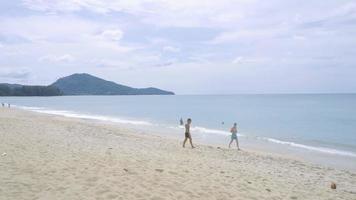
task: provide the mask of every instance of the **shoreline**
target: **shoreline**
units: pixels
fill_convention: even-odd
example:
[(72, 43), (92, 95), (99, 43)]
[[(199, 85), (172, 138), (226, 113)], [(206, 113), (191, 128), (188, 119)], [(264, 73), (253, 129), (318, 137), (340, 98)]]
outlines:
[[(284, 141), (277, 139), (266, 137), (250, 136), (242, 135), (239, 139), (241, 144), (246, 145), (247, 149), (257, 152), (275, 154), (273, 155), (295, 159), (308, 162), (325, 167), (329, 167), (356, 172), (356, 153), (352, 151), (347, 151), (329, 147), (324, 147), (316, 145), (311, 145), (288, 141)], [(182, 127), (178, 128), (171, 125), (163, 125), (153, 122), (143, 120), (112, 116), (90, 114), (77, 112), (68, 110), (56, 110), (37, 107), (28, 107), (13, 105), (17, 109), (52, 116), (59, 116), (73, 119), (77, 119), (97, 123), (114, 125), (118, 127), (124, 127), (129, 129), (133, 132), (139, 132), (144, 134), (157, 135), (168, 138), (181, 140)], [(218, 146), (225, 148), (230, 138), (230, 132), (218, 129), (213, 129), (197, 126), (193, 126), (192, 131), (195, 133), (193, 139), (204, 145), (209, 145)], [(225, 136), (226, 141), (221, 141), (221, 136), (222, 132)], [(202, 134), (207, 134), (206, 131), (209, 133), (209, 138)], [(201, 133), (202, 129), (204, 133)]]
[[(50, 117), (56, 117), (86, 123), (92, 123), (99, 126), (103, 125), (110, 126), (116, 128), (123, 129), (133, 135), (139, 135), (137, 136), (145, 135), (154, 137), (158, 137), (163, 139), (172, 140), (178, 142), (182, 142), (184, 138), (182, 137), (180, 138), (175, 135), (170, 135), (159, 133), (154, 133), (153, 134), (154, 130), (143, 131), (135, 127), (131, 124), (127, 125), (105, 120), (102, 120), (89, 118), (73, 117), (45, 112), (39, 112), (15, 107), (11, 109), (16, 109), (22, 112), (28, 112), (31, 114), (40, 115)], [(244, 148), (240, 151), (245, 151), (250, 153), (254, 153), (260, 155), (267, 155), (282, 158), (296, 160), (303, 162), (306, 162), (313, 165), (325, 168), (330, 168), (329, 166), (325, 166), (317, 163), (308, 162), (308, 161), (302, 158), (287, 154), (278, 153), (270, 151), (266, 151), (262, 149), (257, 148), (251, 147)], [(197, 144), (198, 146), (211, 147), (218, 149), (233, 150), (237, 150), (234, 145), (235, 143), (232, 144), (232, 148), (230, 149), (225, 146), (229, 145), (226, 143), (224, 147), (222, 144), (210, 144), (205, 142), (195, 141), (194, 139), (194, 144)], [(339, 169), (344, 170), (348, 171), (348, 169)], [(190, 148), (189, 145), (185, 148)]]
[[(356, 193), (356, 174), (350, 171), (323, 167), (310, 163), (294, 159), (248, 149), (244, 151), (231, 150), (224, 148), (217, 149), (214, 145), (199, 144), (198, 149), (182, 148), (180, 140), (149, 134), (141, 134), (120, 126), (101, 123), (94, 123), (84, 120), (31, 112), (17, 109), (0, 109), (0, 131), (2, 143), (0, 147), (0, 191), (5, 199), (31, 199), (36, 198), (59, 199), (200, 199), (230, 199), (234, 198), (249, 199), (352, 199)], [(330, 182), (335, 182), (339, 187), (335, 190), (330, 189)]]

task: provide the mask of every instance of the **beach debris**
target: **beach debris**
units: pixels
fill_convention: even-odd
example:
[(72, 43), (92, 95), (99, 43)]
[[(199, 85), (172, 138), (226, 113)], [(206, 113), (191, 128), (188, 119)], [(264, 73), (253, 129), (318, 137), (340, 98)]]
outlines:
[(221, 175), (222, 174), (226, 173), (224, 171), (220, 171)]
[(125, 168), (123, 170), (126, 172), (130, 171), (129, 170)]
[(294, 200), (298, 199), (298, 197), (294, 196), (289, 197)]
[(248, 181), (247, 182), (248, 184), (252, 184), (252, 182)]
[(8, 154), (5, 152), (1, 154), (3, 155), (1, 156), (6, 156)]
[(165, 170), (162, 169), (156, 169), (154, 170), (161, 173)]
[(336, 185), (333, 181), (331, 184), (331, 189), (336, 189)]
[(267, 188), (266, 191), (271, 192), (271, 190)]
[(221, 147), (217, 147), (217, 149), (221, 149)]

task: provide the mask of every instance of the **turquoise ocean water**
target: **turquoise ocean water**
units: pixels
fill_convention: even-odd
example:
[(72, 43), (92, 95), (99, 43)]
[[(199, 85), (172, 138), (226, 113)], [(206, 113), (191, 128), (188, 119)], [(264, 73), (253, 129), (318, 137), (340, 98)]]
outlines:
[(143, 132), (153, 132), (174, 137), (183, 137), (183, 128), (179, 126), (179, 119), (192, 118), (193, 122), (192, 134), (195, 141), (215, 145), (226, 145), (229, 141), (229, 129), (235, 121), (238, 125), (241, 148), (251, 148), (285, 155), (289, 155), (330, 166), (356, 170), (356, 94), (285, 94), (283, 95), (187, 95), (165, 96), (73, 96), (51, 97), (0, 97), (0, 102), (5, 102), (21, 108), (38, 112), (95, 120), (103, 121), (125, 125)]

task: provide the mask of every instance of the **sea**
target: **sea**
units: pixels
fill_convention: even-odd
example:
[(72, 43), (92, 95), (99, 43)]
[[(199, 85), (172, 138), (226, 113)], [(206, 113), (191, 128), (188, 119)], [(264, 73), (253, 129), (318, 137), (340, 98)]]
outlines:
[[(206, 95), (138, 96), (69, 96), (47, 97), (0, 97), (0, 102), (10, 103), (14, 107), (31, 111), (74, 118), (79, 118), (118, 125), (137, 130), (141, 134), (155, 134), (184, 140), (184, 128), (180, 124), (180, 119), (192, 118), (192, 135), (194, 143), (213, 145), (219, 147), (227, 147), (230, 140), (230, 127), (237, 122), (239, 143), (242, 150), (255, 150), (300, 159), (323, 166), (356, 171), (356, 94), (248, 94), (244, 95)], [(236, 148), (234, 142), (232, 147)]]

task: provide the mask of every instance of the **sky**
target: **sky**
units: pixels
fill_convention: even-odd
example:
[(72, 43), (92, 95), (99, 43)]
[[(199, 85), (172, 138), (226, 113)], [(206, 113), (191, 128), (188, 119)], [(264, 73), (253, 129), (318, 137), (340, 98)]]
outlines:
[(173, 91), (179, 94), (228, 94), (251, 93), (339, 93), (356, 92), (356, 0), (350, 0), (218, 0), (75, 0), (1, 0), (0, 5), (0, 82), (42, 85), (50, 84), (59, 78), (75, 73), (87, 73), (122, 84), (137, 87), (156, 87)]

